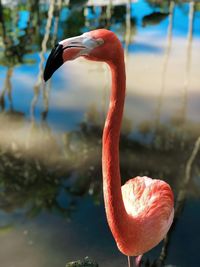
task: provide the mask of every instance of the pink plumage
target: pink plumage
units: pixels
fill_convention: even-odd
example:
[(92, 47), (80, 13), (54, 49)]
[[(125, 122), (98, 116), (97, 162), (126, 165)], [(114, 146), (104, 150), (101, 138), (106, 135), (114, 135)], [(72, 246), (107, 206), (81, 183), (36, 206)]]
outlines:
[[(122, 186), (122, 193), (124, 204), (126, 211), (130, 217), (130, 225), (132, 220), (134, 222), (129, 233), (134, 239), (131, 248), (129, 246), (129, 251), (130, 255), (139, 255), (143, 254), (155, 246), (164, 238), (168, 231), (172, 223), (174, 214), (174, 198), (170, 186), (165, 182), (160, 180), (152, 179), (148, 177), (141, 177), (137, 177), (129, 180), (126, 184)], [(121, 248), (126, 255), (127, 251), (122, 248)], [(139, 235), (134, 234), (138, 231)]]

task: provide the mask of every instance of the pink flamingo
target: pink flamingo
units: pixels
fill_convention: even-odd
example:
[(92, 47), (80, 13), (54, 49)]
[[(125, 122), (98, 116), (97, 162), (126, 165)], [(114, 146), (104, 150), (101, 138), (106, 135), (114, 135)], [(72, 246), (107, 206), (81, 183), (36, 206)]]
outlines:
[(103, 175), (103, 188), (105, 207), (108, 224), (115, 240), (118, 248), (122, 253), (128, 256), (128, 264), (131, 265), (130, 260), (130, 256), (135, 256), (135, 262), (136, 266), (140, 266), (140, 260), (143, 254), (158, 244), (166, 235), (172, 223), (174, 215), (174, 200), (173, 193), (170, 187), (166, 182), (146, 177), (138, 177), (128, 180), (121, 188), (121, 181), (119, 163), (119, 141), (121, 124), (124, 104), (126, 83), (124, 57), (123, 49), (121, 43), (113, 32), (103, 29), (98, 29), (73, 38), (66, 39), (58, 43), (52, 51), (47, 61), (44, 73), (44, 80), (47, 81), (52, 75), (64, 62), (75, 59), (82, 56), (90, 60), (106, 62), (110, 68), (112, 76), (112, 83), (110, 103), (103, 133), (102, 163)]

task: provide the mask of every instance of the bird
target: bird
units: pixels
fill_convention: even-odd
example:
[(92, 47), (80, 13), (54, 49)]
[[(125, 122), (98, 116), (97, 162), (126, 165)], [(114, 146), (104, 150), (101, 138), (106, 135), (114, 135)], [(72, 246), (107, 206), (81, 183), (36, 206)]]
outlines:
[(103, 131), (102, 144), (102, 162), (103, 192), (105, 209), (107, 221), (119, 251), (128, 257), (128, 266), (130, 267), (132, 261), (135, 266), (140, 266), (142, 255), (154, 247), (163, 240), (169, 229), (173, 221), (174, 213), (174, 197), (173, 192), (169, 184), (162, 180), (154, 179), (145, 176), (141, 177), (139, 176), (129, 179), (122, 187), (121, 182), (119, 151), (120, 132), (123, 114), (126, 86), (126, 76), (123, 46), (114, 32), (106, 29), (98, 29), (88, 32), (86, 32), (81, 35), (65, 39), (59, 42), (52, 50), (47, 60), (44, 72), (44, 81), (48, 81), (56, 70), (67, 61), (74, 60), (79, 57), (83, 57), (89, 60), (103, 62), (107, 63), (111, 72), (111, 92), (109, 105)]

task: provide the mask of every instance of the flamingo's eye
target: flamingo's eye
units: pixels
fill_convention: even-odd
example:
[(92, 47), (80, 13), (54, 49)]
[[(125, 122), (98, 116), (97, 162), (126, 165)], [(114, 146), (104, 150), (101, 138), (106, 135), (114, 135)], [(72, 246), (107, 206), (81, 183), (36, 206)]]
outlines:
[(98, 38), (96, 41), (98, 45), (102, 45), (104, 42), (105, 41), (101, 38)]

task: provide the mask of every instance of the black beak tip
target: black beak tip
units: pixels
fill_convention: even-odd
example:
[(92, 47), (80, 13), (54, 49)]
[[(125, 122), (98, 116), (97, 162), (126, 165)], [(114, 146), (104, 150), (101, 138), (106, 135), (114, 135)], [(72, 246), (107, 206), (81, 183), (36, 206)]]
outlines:
[(46, 65), (43, 76), (43, 78), (46, 83), (51, 77), (53, 73), (51, 74), (50, 75), (49, 70)]
[(45, 82), (49, 80), (55, 71), (64, 63), (63, 60), (63, 45), (57, 44), (52, 50), (47, 60), (47, 62), (44, 71), (43, 78)]
[(47, 73), (44, 73), (43, 78), (46, 83), (49, 79), (47, 75), (45, 74)]

